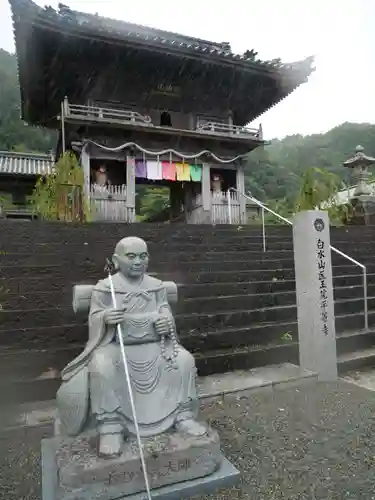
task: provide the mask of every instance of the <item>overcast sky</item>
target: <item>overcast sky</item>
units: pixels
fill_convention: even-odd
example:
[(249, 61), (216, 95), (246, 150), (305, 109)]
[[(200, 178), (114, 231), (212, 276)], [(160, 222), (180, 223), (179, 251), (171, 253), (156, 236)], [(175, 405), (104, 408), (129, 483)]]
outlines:
[[(248, 49), (255, 49), (263, 59), (281, 58), (285, 63), (300, 60), (310, 55), (316, 55), (316, 71), (307, 83), (257, 121), (262, 123), (266, 138), (278, 137), (298, 133), (307, 134), (324, 132), (345, 121), (375, 123), (375, 0), (234, 0), (219, 2), (215, 0), (138, 0), (133, 2), (128, 0), (67, 0), (62, 2), (74, 9), (98, 14), (219, 42), (228, 40), (235, 52), (241, 53)], [(10, 51), (14, 49), (10, 10), (7, 0), (0, 0), (0, 47)], [(48, 4), (56, 8), (58, 0), (45, 1), (37, 0), (38, 5)]]

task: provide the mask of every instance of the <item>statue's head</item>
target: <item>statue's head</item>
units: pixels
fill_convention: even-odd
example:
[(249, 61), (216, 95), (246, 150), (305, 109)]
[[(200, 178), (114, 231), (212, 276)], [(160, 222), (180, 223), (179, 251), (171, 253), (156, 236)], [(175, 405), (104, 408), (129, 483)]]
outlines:
[(116, 246), (112, 260), (116, 269), (129, 278), (134, 279), (141, 277), (147, 271), (149, 258), (146, 241), (136, 237), (126, 237), (119, 241)]

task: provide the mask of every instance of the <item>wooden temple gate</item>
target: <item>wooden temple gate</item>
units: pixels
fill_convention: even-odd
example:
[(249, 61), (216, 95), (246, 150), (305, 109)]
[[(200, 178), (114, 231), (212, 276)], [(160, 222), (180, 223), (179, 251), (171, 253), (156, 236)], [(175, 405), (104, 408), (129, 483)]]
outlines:
[(91, 220), (96, 221), (123, 222), (128, 222), (132, 221), (132, 213), (134, 209), (126, 206), (126, 185), (112, 186), (99, 186), (94, 184), (90, 186), (90, 202)]

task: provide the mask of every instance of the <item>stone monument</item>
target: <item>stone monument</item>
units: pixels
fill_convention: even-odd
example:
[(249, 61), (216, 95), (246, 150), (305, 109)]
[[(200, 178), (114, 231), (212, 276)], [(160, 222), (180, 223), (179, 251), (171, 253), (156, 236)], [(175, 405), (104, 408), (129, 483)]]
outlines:
[[(206, 424), (198, 421), (198, 401), (196, 389), (196, 370), (194, 357), (179, 343), (170, 303), (177, 302), (177, 286), (172, 282), (163, 282), (147, 274), (149, 256), (146, 243), (137, 237), (123, 238), (116, 246), (112, 259), (113, 273), (95, 285), (76, 285), (73, 291), (73, 307), (75, 311), (88, 313), (88, 341), (84, 351), (65, 368), (61, 375), (62, 383), (57, 395), (58, 416), (55, 425), (55, 437), (42, 442), (43, 500), (99, 500), (151, 498), (178, 499), (224, 486), (231, 486), (238, 480), (239, 472), (222, 456), (218, 434)], [(149, 488), (153, 494), (144, 495)]]
[(328, 212), (311, 210), (298, 213), (293, 220), (293, 233), (295, 272), (297, 304), (300, 367), (317, 373), (319, 381), (331, 381), (337, 379), (337, 361), (335, 323), (331, 255), (329, 221)]
[(356, 183), (356, 186), (353, 195), (349, 201), (352, 208), (352, 213), (348, 222), (355, 225), (373, 225), (375, 222), (375, 198), (373, 188), (368, 182), (370, 177), (369, 168), (370, 166), (375, 165), (375, 158), (365, 155), (363, 146), (357, 146), (356, 151), (354, 156), (344, 162), (344, 166), (351, 170), (351, 176)]

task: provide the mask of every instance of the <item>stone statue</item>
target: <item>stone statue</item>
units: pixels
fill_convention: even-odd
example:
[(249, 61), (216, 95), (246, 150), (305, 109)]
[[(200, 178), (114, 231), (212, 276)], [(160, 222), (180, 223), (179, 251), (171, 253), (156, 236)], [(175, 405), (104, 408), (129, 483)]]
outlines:
[(135, 237), (129, 237), (121, 240), (116, 246), (112, 261), (116, 272), (112, 278), (118, 308), (113, 308), (109, 278), (101, 280), (89, 291), (89, 339), (83, 352), (62, 371), (62, 384), (57, 394), (57, 406), (63, 432), (71, 436), (77, 436), (94, 424), (98, 432), (98, 453), (100, 457), (111, 458), (121, 455), (124, 441), (135, 434), (121, 351), (117, 336), (117, 325), (121, 325), (141, 437), (156, 436), (173, 428), (191, 436), (204, 436), (208, 428), (196, 421), (198, 406), (196, 390), (196, 370), (194, 358), (178, 342), (174, 319), (168, 300), (168, 289), (177, 287), (172, 283), (168, 284), (146, 274), (149, 258), (147, 246), (143, 240)]

